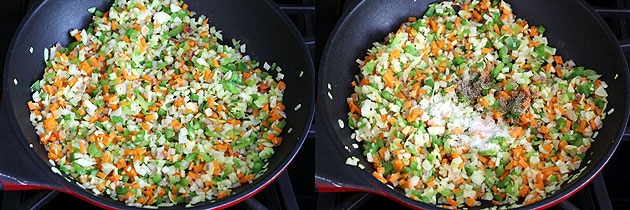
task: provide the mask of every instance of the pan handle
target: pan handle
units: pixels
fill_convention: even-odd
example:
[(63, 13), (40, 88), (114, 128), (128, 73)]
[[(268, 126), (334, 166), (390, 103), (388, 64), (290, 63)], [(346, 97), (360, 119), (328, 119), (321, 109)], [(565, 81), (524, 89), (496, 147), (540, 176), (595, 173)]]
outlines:
[(0, 167), (0, 190), (24, 190), (47, 189), (60, 191), (64, 191), (62, 187), (46, 176), (51, 173), (49, 172), (38, 171), (38, 167), (35, 161), (17, 141), (16, 135), (7, 120), (9, 119), (4, 106), (4, 101), (0, 101), (0, 129), (3, 133), (0, 139)]

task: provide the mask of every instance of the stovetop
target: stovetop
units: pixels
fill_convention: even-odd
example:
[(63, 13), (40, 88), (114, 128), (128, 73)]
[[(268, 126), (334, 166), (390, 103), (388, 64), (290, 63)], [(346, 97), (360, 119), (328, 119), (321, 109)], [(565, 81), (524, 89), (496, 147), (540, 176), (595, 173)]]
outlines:
[[(230, 208), (233, 209), (387, 209), (406, 209), (406, 207), (388, 199), (367, 193), (351, 192), (320, 193), (315, 186), (315, 167), (316, 145), (324, 137), (314, 125), (299, 153), (285, 172), (273, 183), (251, 198)], [(593, 182), (566, 201), (559, 204), (551, 209), (630, 209), (630, 182), (626, 181), (630, 174), (630, 163), (623, 157), (630, 152), (630, 137), (624, 137), (616, 152), (602, 172)], [(353, 0), (274, 0), (289, 16), (302, 34), (312, 55), (316, 70), (322, 50), (334, 25)], [(95, 209), (97, 208), (77, 198), (61, 193), (43, 190), (31, 191), (0, 191), (0, 209), (55, 209), (71, 207), (82, 209)], [(606, 21), (622, 44), (630, 43), (630, 0), (587, 0)], [(41, 0), (12, 0), (4, 3), (0, 10), (0, 67), (4, 67), (4, 59), (10, 40), (20, 21), (30, 7)], [(630, 58), (630, 52), (626, 52), (626, 58)], [(317, 124), (317, 114), (314, 122)], [(4, 80), (0, 80), (0, 86)]]

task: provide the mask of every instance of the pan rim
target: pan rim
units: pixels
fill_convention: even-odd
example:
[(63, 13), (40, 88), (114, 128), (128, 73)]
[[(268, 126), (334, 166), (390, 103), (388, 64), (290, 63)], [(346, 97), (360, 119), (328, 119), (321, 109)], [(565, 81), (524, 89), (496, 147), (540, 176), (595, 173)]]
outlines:
[[(516, 209), (546, 208), (556, 204), (561, 201), (566, 199), (591, 182), (607, 163), (618, 146), (621, 138), (625, 130), (630, 114), (630, 92), (626, 91), (625, 98), (625, 107), (615, 107), (615, 113), (622, 113), (622, 119), (620, 123), (621, 127), (617, 132), (613, 140), (613, 144), (606, 153), (607, 155), (598, 162), (589, 164), (596, 164), (594, 170), (582, 172), (583, 178), (575, 180), (575, 182), (563, 189), (556, 191), (551, 195), (540, 201), (530, 205), (518, 207)], [(361, 7), (365, 7), (367, 0), (362, 0), (354, 4), (351, 9), (347, 10), (334, 27), (328, 39), (322, 54), (322, 60), (320, 61), (319, 80), (319, 87), (318, 94), (324, 97), (324, 101), (327, 93), (325, 87), (330, 80), (326, 80), (327, 76), (324, 72), (332, 72), (324, 70), (333, 62), (329, 55), (335, 48), (342, 37), (338, 36), (348, 23), (349, 19), (359, 11)], [(627, 61), (618, 43), (611, 30), (600, 16), (595, 13), (592, 7), (583, 1), (577, 0), (568, 0), (575, 3), (598, 24), (605, 33), (605, 39), (617, 44), (614, 49), (617, 55), (617, 59), (620, 60), (623, 67), (619, 71), (619, 76), (624, 79), (627, 87), (629, 77)], [(392, 192), (398, 195), (392, 195), (389, 193), (385, 196), (393, 198), (406, 205), (415, 207), (428, 208), (438, 208), (433, 205), (424, 206), (425, 203), (413, 200), (398, 192), (390, 189), (387, 185), (379, 183), (367, 173), (360, 173), (361, 177), (369, 184), (377, 188), (381, 192), (375, 191), (373, 193)], [(335, 142), (337, 150), (344, 154), (350, 154), (342, 149), (343, 145), (334, 127), (334, 119), (330, 119), (327, 111), (334, 109), (327, 104), (321, 102), (317, 105), (322, 112), (321, 116), (324, 122), (327, 134), (331, 137), (333, 142)], [(360, 159), (365, 160), (365, 156), (361, 156)], [(440, 2), (441, 0), (429, 2)], [(362, 171), (368, 172), (364, 168)]]
[[(272, 168), (268, 168), (268, 175), (259, 178), (240, 192), (219, 200), (215, 199), (196, 204), (186, 209), (226, 208), (242, 201), (254, 195), (266, 187), (278, 178), (286, 169), (293, 160), (301, 148), (306, 138), (311, 127), (315, 111), (315, 101), (316, 95), (314, 76), (315, 72), (312, 59), (303, 38), (286, 13), (283, 12), (278, 5), (270, 0), (265, 0), (261, 3), (268, 7), (269, 14), (280, 19), (278, 23), (284, 25), (292, 37), (296, 39), (297, 48), (301, 52), (293, 52), (302, 54), (304, 69), (300, 69), (305, 73), (303, 79), (308, 80), (310, 91), (303, 93), (308, 94), (308, 101), (302, 103), (302, 109), (306, 109), (307, 117), (304, 121), (304, 127), (287, 156), (283, 157), (279, 162), (278, 167)], [(12, 131), (16, 134), (16, 139), (29, 156), (29, 158), (34, 160), (37, 169), (44, 169), (44, 176), (54, 182), (52, 186), (53, 190), (59, 190), (73, 195), (100, 207), (119, 208), (134, 208), (134, 206), (129, 206), (122, 202), (110, 198), (106, 196), (96, 196), (84, 189), (78, 186), (72, 181), (67, 180), (65, 175), (54, 174), (50, 169), (50, 166), (44, 161), (33, 151), (29, 147), (25, 137), (22, 133), (16, 119), (15, 115), (11, 114), (15, 112), (14, 107), (6, 103), (6, 101), (11, 101), (11, 86), (7, 81), (3, 86), (3, 104), (6, 104), (5, 109), (9, 118), (7, 123)], [(50, 0), (46, 0), (30, 10), (24, 17), (20, 23), (14, 35), (8, 48), (8, 52), (14, 52), (19, 46), (18, 41), (35, 15), (45, 12), (40, 10), (47, 4), (52, 4)], [(5, 69), (8, 69), (9, 65), (12, 61), (12, 56), (8, 53), (5, 59)], [(3, 79), (9, 81), (9, 69), (3, 75)], [(113, 0), (106, 0), (110, 2)]]

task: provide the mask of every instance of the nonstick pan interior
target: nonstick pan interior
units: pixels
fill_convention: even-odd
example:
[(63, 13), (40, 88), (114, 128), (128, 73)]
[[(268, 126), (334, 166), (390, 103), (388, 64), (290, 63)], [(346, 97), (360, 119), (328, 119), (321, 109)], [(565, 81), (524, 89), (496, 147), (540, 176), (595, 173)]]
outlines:
[[(548, 206), (566, 198), (589, 182), (599, 171), (608, 160), (616, 148), (623, 133), (628, 119), (628, 71), (626, 63), (617, 41), (600, 17), (595, 14), (590, 7), (580, 0), (570, 0), (548, 1), (543, 0), (521, 1), (506, 1), (511, 4), (516, 16), (527, 20), (530, 25), (544, 25), (550, 46), (557, 48), (557, 53), (567, 59), (572, 59), (579, 65), (597, 70), (602, 75), (601, 79), (608, 83), (609, 106), (615, 109), (614, 113), (608, 116), (580, 169), (581, 173), (573, 181), (565, 183), (556, 193), (541, 201), (526, 207), (533, 208)], [(381, 42), (388, 33), (395, 30), (411, 16), (421, 17), (431, 1), (373, 1), (365, 0), (359, 2), (342, 17), (331, 34), (320, 62), (319, 85), (319, 107), (322, 112), (322, 119), (339, 152), (345, 157), (354, 156), (360, 159), (360, 163), (366, 166), (365, 173), (351, 175), (363, 179), (365, 188), (395, 199), (407, 205), (425, 208), (436, 208), (434, 206), (414, 201), (404, 196), (404, 191), (397, 189), (391, 189), (370, 176), (374, 169), (364, 158), (362, 149), (343, 149), (357, 142), (350, 138), (351, 131), (348, 127), (340, 128), (338, 124), (339, 119), (347, 122), (348, 105), (346, 99), (353, 91), (351, 83), (359, 71), (355, 60), (364, 57), (373, 42)], [(330, 90), (326, 88), (329, 83), (332, 87)], [(333, 99), (328, 97), (329, 92)]]
[[(254, 194), (275, 179), (286, 167), (300, 148), (310, 127), (314, 111), (314, 86), (313, 65), (303, 40), (288, 18), (270, 1), (253, 1), (243, 0), (227, 1), (185, 0), (191, 10), (210, 19), (209, 24), (223, 31), (223, 44), (231, 44), (232, 37), (247, 45), (247, 54), (258, 61), (270, 63), (274, 62), (281, 66), (285, 75), (284, 80), (287, 86), (284, 97), (284, 102), (287, 108), (287, 127), (282, 135), (283, 143), (275, 149), (275, 154), (269, 161), (268, 169), (261, 178), (233, 190), (233, 195), (221, 200), (205, 202), (194, 206), (202, 208), (229, 206)], [(84, 28), (92, 21), (88, 8), (95, 7), (102, 11), (108, 10), (112, 3), (112, 0), (86, 1), (79, 0), (61, 1), (49, 0), (40, 5), (25, 17), (14, 37), (6, 60), (4, 81), (20, 81), (16, 86), (12, 82), (4, 82), (5, 100), (10, 121), (18, 137), (13, 143), (22, 145), (28, 154), (18, 154), (32, 156), (34, 162), (26, 167), (31, 167), (34, 173), (40, 173), (48, 178), (53, 186), (60, 186), (58, 190), (72, 193), (101, 206), (120, 208), (128, 207), (122, 203), (103, 196), (96, 196), (59, 176), (51, 172), (46, 151), (39, 141), (34, 129), (29, 120), (29, 111), (25, 103), (31, 98), (30, 85), (42, 77), (44, 67), (43, 56), (43, 49), (48, 48), (58, 42), (64, 45), (70, 41), (69, 30)], [(300, 109), (293, 110), (298, 104), (302, 105)], [(291, 133), (285, 132), (289, 128), (293, 129)], [(33, 53), (28, 52), (32, 46)], [(33, 144), (32, 150), (28, 144)]]

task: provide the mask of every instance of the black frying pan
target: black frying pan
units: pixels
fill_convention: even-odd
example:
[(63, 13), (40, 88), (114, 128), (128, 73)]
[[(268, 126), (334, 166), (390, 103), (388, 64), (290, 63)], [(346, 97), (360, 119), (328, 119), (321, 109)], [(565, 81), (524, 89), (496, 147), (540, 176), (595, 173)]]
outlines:
[[(32, 10), (23, 20), (12, 41), (5, 64), (2, 105), (6, 108), (0, 119), (10, 128), (2, 129), (15, 132), (1, 136), (0, 157), (4, 158), (0, 163), (0, 181), (6, 190), (48, 188), (72, 194), (99, 206), (118, 209), (130, 208), (123, 203), (103, 196), (96, 196), (59, 176), (51, 171), (46, 152), (41, 144), (29, 119), (29, 111), (26, 104), (31, 98), (30, 85), (42, 77), (44, 67), (43, 50), (59, 41), (64, 45), (70, 41), (69, 30), (84, 28), (91, 22), (91, 14), (86, 10), (92, 6), (104, 11), (110, 8), (112, 0), (86, 1), (82, 0), (58, 1), (49, 0)], [(216, 201), (209, 201), (195, 205), (196, 208), (225, 208), (251, 196), (272, 182), (286, 167), (296, 154), (304, 141), (313, 119), (315, 95), (313, 65), (303, 40), (290, 21), (274, 3), (267, 0), (261, 1), (239, 0), (228, 1), (212, 0), (185, 0), (191, 10), (210, 18), (209, 24), (223, 31), (224, 43), (230, 43), (234, 37), (247, 45), (247, 54), (258, 61), (275, 62), (284, 69), (286, 87), (284, 102), (287, 108), (287, 129), (292, 128), (292, 133), (282, 133), (283, 143), (275, 149), (276, 153), (269, 160), (268, 170), (258, 179), (253, 182), (234, 189), (232, 195)], [(301, 109), (293, 111), (297, 104), (301, 104)], [(33, 53), (28, 52), (30, 47), (34, 49)], [(18, 81), (18, 85), (14, 85), (14, 79)]]
[[(341, 164), (333, 167), (342, 167), (345, 172), (335, 173), (333, 180), (322, 179), (325, 184), (319, 185), (320, 189), (338, 191), (357, 190), (370, 192), (388, 197), (408, 206), (420, 208), (437, 208), (435, 206), (415, 201), (405, 196), (402, 190), (389, 188), (372, 177), (373, 166), (366, 161), (361, 149), (353, 149), (352, 144), (357, 142), (350, 138), (351, 131), (347, 126), (340, 128), (337, 121), (341, 119), (347, 122), (348, 105), (346, 99), (354, 91), (351, 82), (359, 71), (355, 60), (364, 57), (373, 42), (381, 42), (388, 33), (395, 30), (411, 16), (421, 17), (431, 1), (426, 0), (410, 1), (389, 1), (361, 0), (342, 17), (331, 34), (321, 60), (319, 74), (319, 109), (321, 113), (321, 119), (336, 148), (343, 160), (334, 161)], [(614, 107), (616, 111), (605, 119), (603, 127), (578, 171), (584, 170), (575, 180), (566, 183), (555, 193), (540, 202), (524, 207), (528, 209), (549, 207), (567, 198), (590, 182), (606, 163), (614, 152), (623, 134), (628, 118), (629, 93), (628, 88), (628, 68), (618, 43), (610, 30), (599, 16), (594, 13), (590, 7), (580, 0), (531, 0), (525, 1), (513, 0), (509, 2), (514, 10), (514, 14), (527, 20), (530, 25), (544, 25), (548, 31), (544, 33), (549, 38), (550, 46), (558, 48), (558, 53), (566, 59), (572, 59), (579, 65), (595, 69), (602, 75), (601, 79), (609, 83), (608, 92), (609, 107)], [(362, 171), (356, 167), (344, 165), (345, 157), (356, 156), (366, 168)], [(332, 85), (332, 91), (327, 88), (328, 84)], [(332, 101), (328, 96), (328, 92), (333, 96)], [(486, 202), (485, 207), (492, 205)]]

